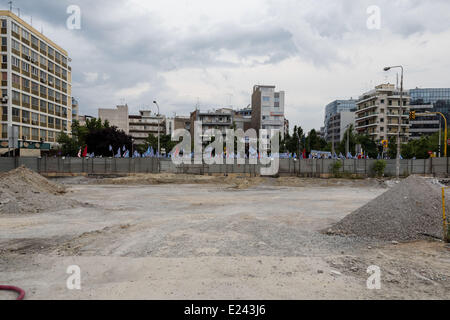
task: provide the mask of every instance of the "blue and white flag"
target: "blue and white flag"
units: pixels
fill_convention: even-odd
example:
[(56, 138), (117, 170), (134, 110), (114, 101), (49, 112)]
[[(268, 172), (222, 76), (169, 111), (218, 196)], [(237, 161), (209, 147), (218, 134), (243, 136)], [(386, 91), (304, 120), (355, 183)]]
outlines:
[(122, 148), (122, 151), (126, 152), (124, 151), (126, 151), (126, 147), (124, 145)]
[(123, 156), (125, 158), (129, 158), (129, 152), (127, 149)]
[(109, 151), (112, 152), (113, 150), (113, 148), (110, 144), (109, 146)]
[(119, 147), (117, 154), (116, 153), (115, 158), (121, 158), (121, 150)]

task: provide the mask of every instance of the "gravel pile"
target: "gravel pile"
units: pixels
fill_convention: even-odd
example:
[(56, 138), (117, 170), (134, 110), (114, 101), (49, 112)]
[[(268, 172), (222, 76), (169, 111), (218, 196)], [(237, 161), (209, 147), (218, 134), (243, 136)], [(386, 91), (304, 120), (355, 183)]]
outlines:
[(330, 229), (326, 231), (328, 234), (353, 235), (364, 237), (374, 238), (387, 241), (410, 241), (422, 239), (429, 237), (443, 238), (442, 222), (442, 201), (440, 188), (436, 185), (431, 183), (430, 179), (416, 176), (411, 176), (399, 183), (377, 198), (350, 214)]
[(73, 207), (77, 206), (78, 203), (74, 200), (66, 198), (62, 195), (66, 192), (64, 187), (48, 180), (44, 177), (24, 167), (20, 167), (9, 172), (0, 174), (0, 214), (33, 213), (44, 211), (50, 211)]

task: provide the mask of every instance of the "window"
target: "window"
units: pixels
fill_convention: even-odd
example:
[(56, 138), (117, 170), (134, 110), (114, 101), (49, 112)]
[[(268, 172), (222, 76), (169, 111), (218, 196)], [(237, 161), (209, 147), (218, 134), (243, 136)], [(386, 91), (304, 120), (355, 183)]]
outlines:
[(44, 83), (47, 79), (47, 75), (44, 71), (40, 71), (40, 77), (42, 81), (43, 79)]
[(2, 57), (2, 61), (3, 63), (7, 63), (7, 55), (3, 55)]
[(57, 60), (61, 60), (61, 54), (58, 52), (55, 53), (55, 57)]
[(48, 67), (49, 71), (53, 71), (54, 67), (54, 63), (53, 63), (49, 61), (48, 62)]
[(33, 62), (38, 62), (39, 56), (36, 52), (32, 51), (31, 52), (31, 58)]
[(20, 93), (15, 91), (13, 91), (12, 94), (13, 101), (15, 101), (20, 102)]
[(27, 94), (22, 94), (22, 103), (26, 104), (30, 104), (30, 96), (26, 95)]
[(66, 82), (62, 82), (62, 88), (65, 90), (67, 90), (67, 83)]
[(50, 113), (54, 113), (55, 109), (54, 108), (54, 104), (52, 103), (48, 103), (48, 112)]
[(270, 102), (271, 100), (271, 98), (266, 96), (263, 96), (263, 102)]
[(6, 37), (2, 37), (2, 46), (7, 46), (7, 38)]
[(27, 56), (27, 58), (30, 54), (29, 55), (29, 50), (26, 46), (22, 45), (22, 51), (23, 55)]
[(23, 89), (30, 89), (30, 81), (28, 79), (22, 78), (22, 83)]
[(55, 94), (55, 91), (51, 89), (48, 89), (48, 96), (54, 98)]
[(60, 73), (61, 72), (61, 68), (57, 65), (55, 65), (55, 71), (56, 73)]
[(40, 49), (46, 52), (47, 50), (47, 45), (42, 41), (40, 41)]
[(67, 65), (67, 58), (66, 57), (62, 57), (62, 63), (66, 65)]
[(7, 72), (2, 72), (2, 81), (7, 81), (8, 76)]
[(26, 38), (24, 39), (29, 40), (29, 36), (30, 36), (29, 32), (24, 29), (22, 29), (22, 38)]
[(20, 117), (20, 110), (16, 108), (12, 108), (12, 116), (15, 117)]
[(13, 84), (20, 85), (20, 76), (16, 75), (17, 74), (12, 74), (12, 80)]
[(46, 66), (46, 57), (45, 59), (42, 55), (40, 58), (40, 62), (41, 64)]
[(50, 75), (48, 75), (48, 81), (50, 85), (53, 85), (54, 81), (54, 77)]
[(31, 70), (32, 74), (33, 75), (37, 77), (39, 77), (39, 72), (38, 68), (37, 68), (33, 66), (32, 66)]
[(19, 42), (13, 39), (12, 40), (12, 48), (18, 51), (20, 51), (21, 46)]
[(12, 26), (12, 31), (17, 33), (20, 34), (20, 30), (19, 26), (15, 23), (13, 21)]
[[(28, 127), (22, 127), (22, 137), (25, 139), (29, 139), (30, 137), (30, 128)], [(23, 122), (29, 122), (29, 114), (28, 117), (26, 118), (25, 119), (22, 113)]]
[(55, 80), (55, 86), (60, 87), (61, 87), (61, 79), (60, 81), (57, 77)]
[(40, 115), (40, 122), (44, 124), (48, 123), (47, 122), (47, 116), (43, 115)]
[(64, 68), (62, 71), (62, 75), (65, 79), (67, 76), (67, 72)]
[(31, 116), (32, 122), (38, 124), (39, 120), (39, 115), (36, 113), (31, 113)]
[(5, 20), (1, 20), (1, 24), (2, 28), (7, 28), (7, 21)]
[(38, 46), (39, 46), (39, 42), (38, 38), (32, 35), (31, 37), (31, 41), (33, 45)]
[(30, 70), (30, 65), (27, 63), (23, 61), (22, 62), (22, 70), (27, 71), (25, 72), (29, 72)]
[(32, 106), (39, 107), (39, 99), (34, 97), (32, 97)]
[(40, 87), (40, 93), (46, 95), (47, 93), (46, 87), (42, 85)]
[(54, 54), (54, 49), (48, 46), (48, 55), (49, 55), (53, 56)]
[(40, 106), (41, 110), (42, 110), (46, 111), (47, 109), (47, 102), (43, 100), (40, 100)]
[(17, 58), (13, 56), (12, 57), (12, 65), (18, 68), (20, 68), (20, 60)]
[(56, 101), (61, 101), (61, 94), (57, 92), (55, 92), (55, 97)]

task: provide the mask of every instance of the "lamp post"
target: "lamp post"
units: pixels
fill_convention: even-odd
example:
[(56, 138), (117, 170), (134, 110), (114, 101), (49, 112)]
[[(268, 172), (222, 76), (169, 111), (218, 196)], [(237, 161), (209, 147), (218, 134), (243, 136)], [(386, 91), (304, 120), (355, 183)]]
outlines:
[(158, 158), (160, 155), (160, 108), (158, 103), (156, 102), (158, 101), (153, 101), (153, 103), (157, 106), (158, 112), (157, 118), (158, 124)]
[(403, 106), (403, 87), (404, 71), (403, 66), (399, 65), (399, 66), (384, 67), (384, 71), (389, 71), (390, 69), (399, 68), (401, 69), (401, 78), (400, 99), (400, 105), (398, 125), (397, 140), (397, 147), (396, 168), (396, 175), (398, 180), (400, 176), (400, 163), (401, 143), (400, 134), (402, 126)]
[(350, 131), (352, 127), (352, 125), (350, 124), (346, 126), (347, 132), (346, 150), (346, 156), (347, 158), (350, 151)]

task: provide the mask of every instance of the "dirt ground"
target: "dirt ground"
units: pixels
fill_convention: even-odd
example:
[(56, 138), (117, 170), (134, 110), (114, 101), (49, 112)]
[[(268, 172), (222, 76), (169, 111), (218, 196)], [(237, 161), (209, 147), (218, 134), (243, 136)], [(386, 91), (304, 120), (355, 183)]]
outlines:
[[(408, 243), (385, 243), (354, 237), (329, 236), (319, 232), (386, 191), (386, 185), (376, 180), (312, 180), (291, 178), (255, 180), (210, 177), (202, 179), (228, 179), (227, 183), (196, 181), (195, 185), (172, 181), (165, 185), (162, 177), (142, 177), (97, 181), (93, 184), (83, 177), (60, 180), (68, 185), (66, 197), (79, 201), (83, 206), (33, 214), (0, 215), (0, 283), (18, 286), (26, 290), (28, 299), (450, 299), (450, 246), (435, 240)], [(66, 288), (67, 268), (77, 264), (81, 269), (81, 290), (70, 290)], [(381, 290), (368, 290), (366, 284), (368, 277), (367, 268), (373, 264), (381, 268)], [(14, 294), (0, 292), (0, 299), (12, 299)]]

